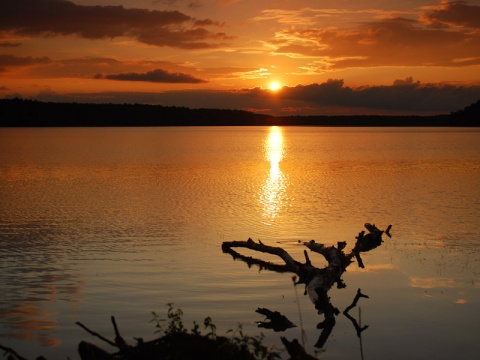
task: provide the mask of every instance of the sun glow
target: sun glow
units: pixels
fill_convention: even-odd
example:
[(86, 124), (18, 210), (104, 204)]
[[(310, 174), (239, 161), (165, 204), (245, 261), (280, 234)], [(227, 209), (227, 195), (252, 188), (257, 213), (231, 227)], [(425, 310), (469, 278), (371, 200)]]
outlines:
[(269, 89), (272, 91), (276, 91), (280, 90), (282, 86), (281, 85), (280, 83), (276, 82), (272, 82), (271, 84), (270, 82)]

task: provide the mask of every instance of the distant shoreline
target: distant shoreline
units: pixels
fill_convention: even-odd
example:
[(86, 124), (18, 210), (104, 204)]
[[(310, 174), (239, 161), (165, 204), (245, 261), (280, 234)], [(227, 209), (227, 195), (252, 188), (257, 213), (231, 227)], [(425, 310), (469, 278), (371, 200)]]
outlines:
[(120, 127), (173, 126), (309, 126), (366, 127), (370, 126), (381, 127), (480, 127), (480, 101), (462, 110), (446, 115), (420, 116), (383, 115), (289, 116), (274, 116), (239, 110), (209, 109), (192, 109), (184, 107), (138, 104), (108, 104), (43, 102), (34, 100), (15, 99), (0, 99), (0, 127)]

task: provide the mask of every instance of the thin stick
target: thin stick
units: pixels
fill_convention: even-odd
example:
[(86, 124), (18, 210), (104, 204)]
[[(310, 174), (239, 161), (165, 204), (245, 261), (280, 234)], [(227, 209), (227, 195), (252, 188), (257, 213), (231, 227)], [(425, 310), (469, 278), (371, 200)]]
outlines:
[(118, 347), (119, 346), (115, 343), (106, 338), (99, 334), (87, 328), (86, 326), (79, 322), (76, 322), (77, 325), (81, 327), (92, 335), (97, 337), (110, 345), (114, 347)]
[(114, 329), (116, 335), (115, 340), (116, 345), (120, 348), (121, 351), (127, 350), (128, 348), (128, 346), (126, 342), (120, 334), (116, 321), (114, 316), (111, 316), (111, 321), (113, 325)]
[(300, 304), (295, 282), (296, 280), (296, 276), (293, 276), (292, 279), (294, 286), (295, 295), (296, 299), (299, 316), (300, 325), (302, 342), (303, 347), (305, 347), (305, 342), (306, 334), (304, 330), (303, 324), (303, 320), (301, 311)]
[[(361, 332), (360, 331), (359, 337), (360, 345), (361, 359), (364, 360), (363, 347)], [(361, 307), (359, 307), (359, 325), (360, 329), (362, 325), (361, 318)]]

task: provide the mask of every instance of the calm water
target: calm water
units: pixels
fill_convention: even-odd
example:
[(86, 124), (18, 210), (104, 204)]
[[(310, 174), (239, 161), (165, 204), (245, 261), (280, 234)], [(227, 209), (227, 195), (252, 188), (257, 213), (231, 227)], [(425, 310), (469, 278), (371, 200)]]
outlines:
[[(114, 314), (123, 336), (129, 340), (134, 337), (155, 338), (151, 312), (165, 314), (168, 301), (182, 309), (187, 328), (211, 315), (220, 335), (242, 323), (249, 335), (261, 333), (254, 322), (263, 318), (254, 311), (260, 306), (282, 312), (299, 326), (282, 334), (290, 339), (301, 339), (301, 327), (306, 332), (306, 349), (313, 354), (320, 331), (315, 326), (321, 319), (301, 287), (294, 288), (290, 275), (258, 270), (221, 252), (222, 241), (260, 239), (266, 244), (283, 247), (298, 260), (304, 260), (302, 241), (314, 240), (331, 245), (345, 240), (349, 250), (366, 221), (383, 228), (392, 223), (392, 238), (364, 256), (365, 270), (352, 263), (343, 278), (348, 287), (330, 290), (331, 303), (342, 312), (352, 301), (358, 288), (368, 295), (350, 313), (360, 324), (369, 326), (358, 339), (353, 323), (341, 313), (325, 346), (317, 355), (323, 359), (426, 359), (475, 359), (480, 349), (480, 129), (424, 128), (206, 127), (193, 128), (0, 129), (0, 344), (14, 348), (26, 358), (42, 354), (51, 359), (77, 359), (76, 346), (82, 340), (92, 341), (110, 350), (75, 324), (76, 320), (109, 338), (115, 337), (109, 318)], [(267, 344), (280, 344), (279, 335), (265, 330)], [(310, 254), (311, 260), (319, 267), (326, 265), (320, 255)], [(248, 253), (261, 259), (273, 260), (264, 254)]]

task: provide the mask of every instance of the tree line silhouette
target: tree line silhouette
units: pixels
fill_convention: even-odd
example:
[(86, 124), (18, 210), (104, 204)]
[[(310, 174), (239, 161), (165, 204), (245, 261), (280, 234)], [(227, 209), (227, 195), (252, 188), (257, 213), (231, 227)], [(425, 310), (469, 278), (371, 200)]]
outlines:
[(194, 109), (182, 107), (140, 104), (116, 104), (108, 103), (100, 104), (71, 102), (67, 103), (55, 102), (44, 102), (33, 100), (15, 98), (13, 99), (0, 99), (0, 127), (94, 127), (117, 126), (269, 126), (275, 125), (284, 126), (300, 125), (321, 126), (480, 126), (480, 100), (464, 109), (444, 115), (424, 116), (359, 115), (341, 116), (295, 116), (281, 117), (255, 113), (242, 110), (224, 109)]

